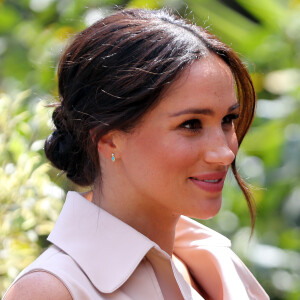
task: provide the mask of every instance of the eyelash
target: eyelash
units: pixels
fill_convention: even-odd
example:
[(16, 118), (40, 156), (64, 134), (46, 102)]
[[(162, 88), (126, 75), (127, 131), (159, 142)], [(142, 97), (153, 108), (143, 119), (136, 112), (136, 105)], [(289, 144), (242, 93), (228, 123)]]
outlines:
[[(232, 124), (232, 122), (233, 122), (237, 119), (239, 118), (239, 114), (230, 114), (226, 116), (225, 116), (222, 121), (222, 124)], [(226, 122), (223, 121), (227, 118), (230, 119)]]
[[(182, 129), (194, 132), (197, 132), (201, 130), (202, 128), (202, 124), (200, 120), (198, 119), (191, 119), (182, 123), (180, 126)], [(230, 115), (226, 115), (222, 120), (222, 125), (224, 126), (229, 125), (231, 126), (234, 121), (239, 118), (239, 114), (228, 114)], [(190, 128), (185, 127), (188, 125)]]
[[(202, 125), (200, 120), (198, 119), (191, 119), (189, 120), (188, 120), (182, 123), (180, 126), (182, 129), (194, 132), (200, 131), (198, 130), (202, 129)], [(190, 128), (185, 127), (188, 125)], [(195, 123), (196, 125), (198, 127), (195, 127)]]

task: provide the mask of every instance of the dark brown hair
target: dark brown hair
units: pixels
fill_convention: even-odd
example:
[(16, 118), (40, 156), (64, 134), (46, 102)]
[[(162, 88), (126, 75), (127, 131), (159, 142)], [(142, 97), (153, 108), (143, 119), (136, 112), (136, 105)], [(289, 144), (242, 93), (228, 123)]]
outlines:
[[(181, 72), (195, 61), (210, 53), (214, 53), (223, 59), (230, 68), (235, 78), (240, 109), (240, 117), (236, 123), (236, 133), (240, 145), (251, 124), (254, 116), (256, 97), (251, 79), (246, 68), (233, 50), (203, 28), (192, 24), (171, 14), (166, 10), (138, 10), (132, 9), (120, 11), (99, 21), (76, 35), (73, 41), (66, 49), (60, 60), (58, 72), (60, 103), (53, 112), (53, 120), (56, 128), (45, 142), (45, 154), (54, 166), (66, 172), (68, 178), (77, 184), (83, 186), (92, 185), (96, 177), (101, 175), (100, 165), (97, 152), (97, 141), (105, 134), (111, 130), (119, 130), (128, 131), (133, 128), (147, 112), (157, 104), (163, 92), (171, 85)], [(238, 173), (234, 161), (232, 165), (232, 171), (247, 200), (253, 227), (255, 218), (255, 208), (249, 189)], [(90, 134), (93, 129), (93, 140)]]

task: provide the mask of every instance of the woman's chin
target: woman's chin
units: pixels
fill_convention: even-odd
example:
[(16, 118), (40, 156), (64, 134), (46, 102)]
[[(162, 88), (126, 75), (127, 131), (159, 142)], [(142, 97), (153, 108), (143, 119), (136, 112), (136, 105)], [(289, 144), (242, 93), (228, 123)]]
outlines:
[(221, 202), (220, 205), (215, 205), (204, 208), (199, 208), (194, 210), (187, 215), (189, 217), (203, 220), (207, 220), (212, 218), (216, 216), (219, 212), (221, 208)]

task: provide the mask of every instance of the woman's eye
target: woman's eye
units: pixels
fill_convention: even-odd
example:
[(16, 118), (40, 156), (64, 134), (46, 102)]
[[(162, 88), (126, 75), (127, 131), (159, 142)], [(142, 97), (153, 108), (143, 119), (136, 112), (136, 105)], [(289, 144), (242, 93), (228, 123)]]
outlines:
[(233, 125), (234, 122), (232, 121), (235, 121), (237, 118), (238, 120), (239, 114), (230, 114), (226, 116), (222, 119), (222, 125)]
[(196, 119), (191, 119), (186, 121), (180, 125), (181, 128), (186, 129), (192, 131), (196, 131), (201, 129), (202, 127), (200, 120)]

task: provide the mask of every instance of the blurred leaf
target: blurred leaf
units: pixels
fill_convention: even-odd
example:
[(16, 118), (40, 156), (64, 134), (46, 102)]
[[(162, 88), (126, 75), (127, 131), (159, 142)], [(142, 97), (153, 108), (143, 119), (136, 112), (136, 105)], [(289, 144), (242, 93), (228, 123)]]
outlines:
[[(200, 17), (202, 19), (197, 22), (201, 24), (199, 25), (205, 26), (211, 31), (218, 35), (223, 37), (222, 41), (229, 43), (230, 47), (231, 46), (238, 51), (242, 51), (248, 46), (248, 42), (254, 43), (255, 39), (252, 38), (254, 34), (262, 34), (262, 32), (258, 32), (260, 26), (249, 20), (243, 17), (238, 13), (217, 1), (218, 0), (194, 0), (190, 2), (190, 7), (194, 13), (198, 18)], [(258, 36), (257, 35), (256, 42), (259, 42)]]
[(139, 8), (156, 9), (161, 8), (163, 5), (163, 1), (161, 0), (132, 0), (127, 4), (126, 8)]
[(246, 150), (249, 155), (256, 155), (262, 159), (267, 167), (275, 166), (280, 161), (282, 145), (284, 141), (284, 123), (278, 120), (276, 121), (269, 121), (269, 122), (259, 126), (258, 128), (252, 128), (252, 129), (243, 141), (242, 148)]
[(262, 0), (258, 1), (254, 0), (237, 0), (237, 2), (243, 6), (249, 12), (259, 20), (265, 24), (269, 27), (276, 29), (278, 29), (278, 26), (286, 23), (287, 19), (287, 5), (285, 8), (282, 1), (274, 0)]
[(294, 228), (284, 232), (280, 235), (279, 246), (282, 248), (300, 251), (300, 229), (298, 228)]
[(20, 15), (19, 14), (16, 10), (4, 3), (1, 3), (0, 1), (0, 21), (1, 19), (0, 26), (0, 34), (7, 33), (9, 33), (10, 32), (12, 27), (16, 25), (21, 19)]

